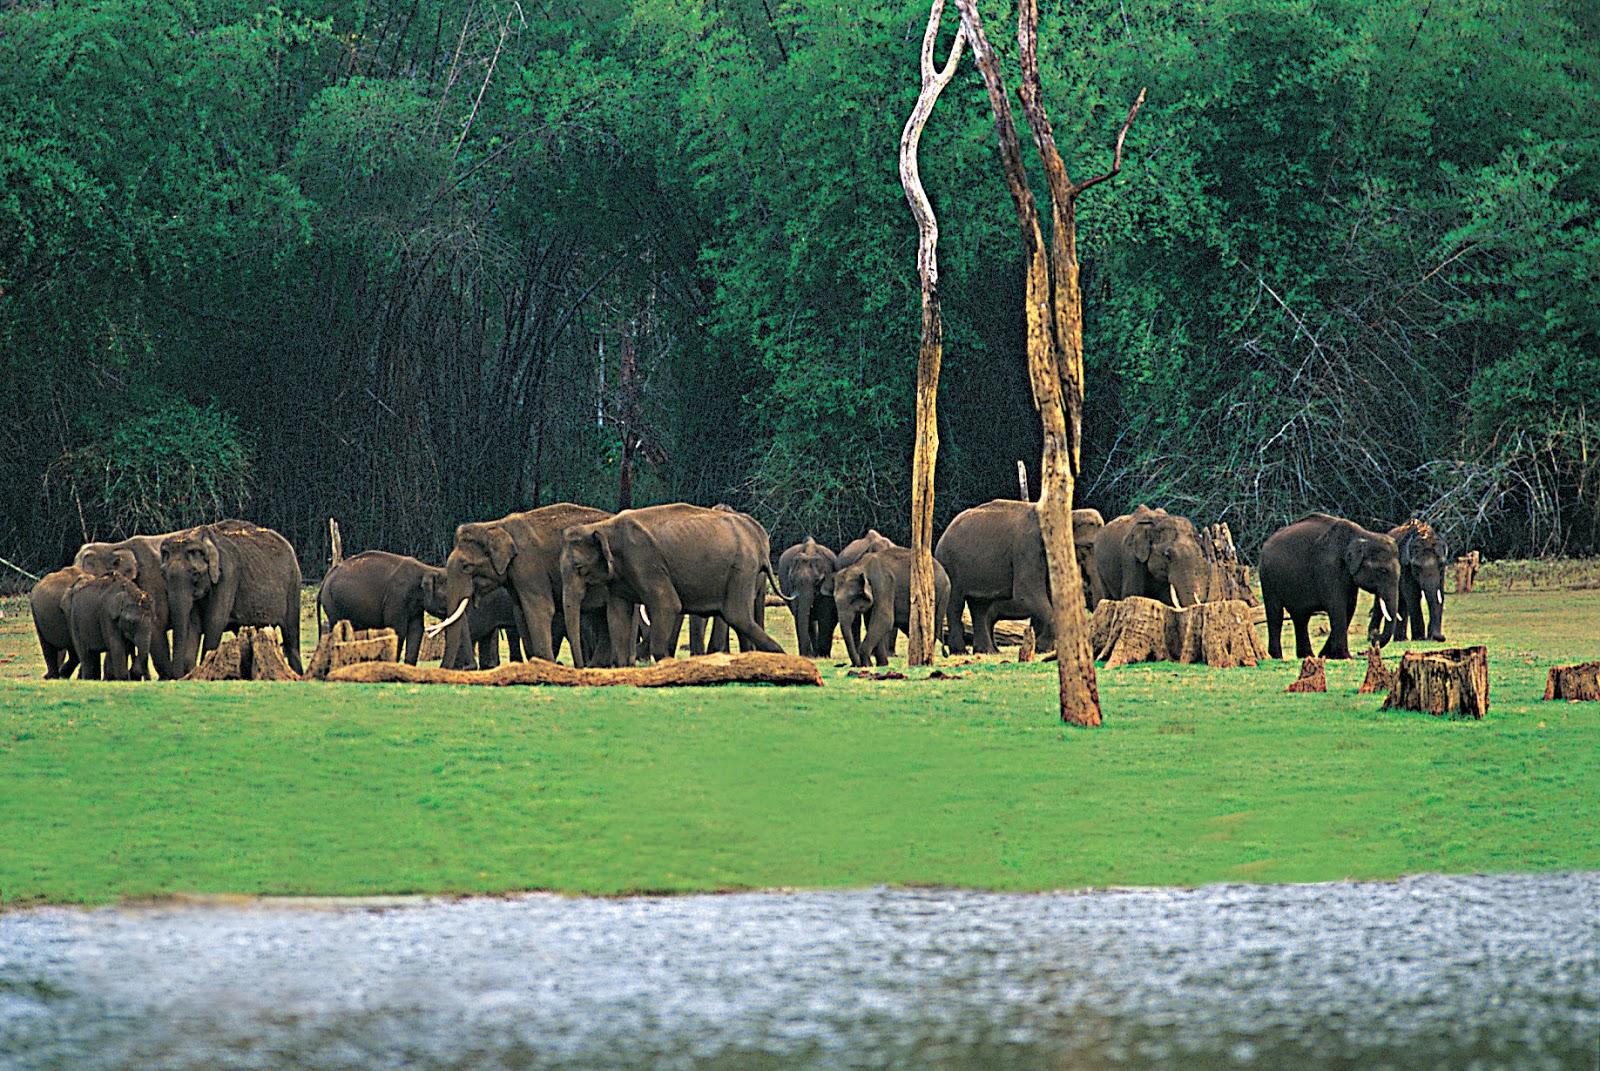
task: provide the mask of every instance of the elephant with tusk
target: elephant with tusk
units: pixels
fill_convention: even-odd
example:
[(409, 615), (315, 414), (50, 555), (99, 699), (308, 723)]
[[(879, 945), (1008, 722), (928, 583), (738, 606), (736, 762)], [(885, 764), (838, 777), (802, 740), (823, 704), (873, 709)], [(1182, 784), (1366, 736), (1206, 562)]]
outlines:
[(1168, 602), (1175, 607), (1189, 607), (1202, 602), (1209, 586), (1209, 569), (1196, 528), (1188, 518), (1140, 505), (1133, 513), (1112, 519), (1093, 536), (1093, 561), (1100, 580), (1100, 595), (1109, 600), (1141, 596)]
[[(1388, 532), (1397, 544), (1401, 569), (1399, 599), (1393, 610), (1393, 639), (1404, 641), (1408, 635), (1417, 640), (1445, 641), (1442, 625), (1444, 608), (1443, 578), (1450, 553), (1445, 541), (1431, 525), (1419, 519), (1412, 519)], [(1424, 624), (1424, 604), (1427, 609), (1426, 631)]]
[(1309, 620), (1314, 613), (1328, 614), (1330, 634), (1320, 653), (1325, 658), (1349, 659), (1348, 628), (1355, 615), (1358, 593), (1364, 590), (1374, 595), (1375, 605), (1368, 631), (1369, 642), (1382, 647), (1393, 635), (1395, 618), (1390, 606), (1399, 606), (1400, 561), (1396, 542), (1386, 534), (1368, 530), (1348, 520), (1316, 512), (1274, 532), (1262, 547), (1259, 568), (1263, 599), (1266, 608), (1270, 656), (1282, 659), (1281, 630), (1285, 612), (1293, 622), (1296, 636), (1296, 658), (1310, 657)]

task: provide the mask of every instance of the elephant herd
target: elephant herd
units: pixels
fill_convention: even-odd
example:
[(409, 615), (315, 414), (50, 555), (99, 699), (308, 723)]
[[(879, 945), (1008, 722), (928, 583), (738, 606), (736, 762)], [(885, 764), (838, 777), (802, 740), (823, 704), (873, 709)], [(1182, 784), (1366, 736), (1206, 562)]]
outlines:
[[(555, 659), (564, 640), (576, 666), (621, 666), (674, 656), (686, 616), (692, 653), (729, 649), (730, 632), (743, 650), (782, 651), (765, 627), (766, 594), (775, 589), (793, 614), (800, 655), (828, 659), (838, 629), (852, 665), (887, 664), (898, 633), (909, 631), (912, 552), (872, 529), (836, 553), (811, 537), (782, 551), (774, 568), (768, 533), (753, 517), (724, 505), (709, 508), (679, 503), (612, 512), (561, 502), (459, 527), (443, 567), (384, 551), (367, 551), (334, 563), (317, 593), (319, 630), (343, 618), (358, 628), (393, 628), (408, 663), (420, 658), (425, 612), (439, 618), (447, 668), (490, 667), (499, 661), (499, 632), (507, 633), (511, 657)], [(184, 677), (229, 629), (252, 625), (280, 627), (289, 664), (300, 672), (299, 603), (301, 576), (293, 548), (281, 534), (244, 521), (225, 520), (175, 532), (82, 546), (72, 565), (47, 575), (32, 591), (33, 616), (49, 677), (101, 678)], [(1349, 657), (1346, 635), (1361, 589), (1375, 596), (1368, 637), (1376, 643), (1423, 633), (1423, 606), (1428, 608), (1427, 638), (1442, 640), (1444, 543), (1428, 525), (1414, 520), (1381, 534), (1326, 514), (1312, 514), (1275, 532), (1262, 548), (1259, 570), (1272, 656), (1280, 657), (1283, 614), (1295, 625), (1297, 656), (1309, 656), (1308, 617), (1326, 612), (1332, 628), (1323, 655)], [(961, 512), (945, 529), (934, 549), (936, 631), (953, 654), (973, 650), (993, 653), (996, 621), (1028, 620), (1042, 649), (1053, 645), (1051, 597), (1039, 517), (1029, 502), (998, 499)], [(1211, 570), (1195, 526), (1185, 517), (1144, 506), (1107, 522), (1093, 509), (1074, 510), (1072, 532), (1088, 610), (1104, 599), (1144, 596), (1184, 608), (1208, 600)]]

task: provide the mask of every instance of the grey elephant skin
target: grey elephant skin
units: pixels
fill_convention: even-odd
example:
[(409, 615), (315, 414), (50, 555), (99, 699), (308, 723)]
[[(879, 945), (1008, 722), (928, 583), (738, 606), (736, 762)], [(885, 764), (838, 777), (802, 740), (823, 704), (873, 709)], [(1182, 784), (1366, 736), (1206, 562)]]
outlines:
[[(624, 511), (608, 519), (566, 528), (560, 562), (568, 635), (581, 635), (579, 609), (596, 591), (605, 591), (608, 630), (615, 664), (634, 665), (637, 651), (630, 639), (636, 604), (648, 621), (650, 655), (657, 660), (672, 656), (685, 614), (720, 615), (748, 649), (782, 652), (755, 616), (756, 600), (764, 600), (764, 585), (772, 579), (769, 538), (763, 527), (746, 515), (678, 503)], [(580, 644), (574, 650), (574, 665), (582, 667), (591, 655)]]
[(804, 658), (831, 658), (833, 636), (837, 622), (837, 611), (834, 599), (823, 591), (837, 569), (837, 554), (808, 535), (805, 541), (786, 548), (778, 558), (777, 577), (784, 598), (795, 620), (798, 652)]
[[(867, 554), (836, 573), (831, 580), (838, 618), (842, 624), (865, 620), (865, 633), (859, 644), (854, 641), (851, 627), (843, 630), (852, 665), (867, 666), (871, 657), (881, 666), (887, 664), (892, 649), (891, 638), (898, 632), (909, 632), (910, 614), (910, 585), (913, 551), (909, 548), (893, 546)], [(935, 644), (942, 638), (952, 586), (945, 569), (936, 559), (934, 563), (935, 604), (934, 609)]]
[[(455, 543), (446, 564), (446, 603), (452, 614), (475, 595), (484, 599), (500, 588), (508, 589), (518, 613), (523, 647), (529, 657), (554, 661), (565, 619), (560, 564), (563, 543), (561, 533), (573, 525), (597, 522), (613, 516), (606, 511), (570, 503), (558, 503), (484, 522), (467, 523), (457, 527)], [(448, 668), (473, 668), (469, 622), (458, 620), (447, 626), (444, 665)], [(591, 603), (574, 608), (580, 615), (587, 610), (592, 618), (603, 613), (604, 601), (597, 595)], [(604, 626), (591, 619), (590, 630)]]
[(1209, 569), (1195, 527), (1188, 518), (1140, 505), (1132, 514), (1120, 516), (1105, 524), (1093, 540), (1093, 559), (1100, 581), (1100, 595), (1106, 599), (1123, 599), (1138, 595), (1185, 608), (1200, 603), (1209, 587)]
[(166, 537), (160, 544), (161, 568), (165, 578), (172, 637), (174, 672), (183, 677), (193, 670), (201, 654), (216, 650), (225, 630), (249, 626), (281, 628), (285, 658), (295, 672), (303, 672), (299, 646), (301, 573), (292, 545), (278, 532), (243, 521), (228, 520), (200, 526)]
[(72, 585), (91, 576), (75, 566), (69, 566), (48, 574), (39, 580), (30, 591), (30, 610), (46, 666), (45, 679), (69, 678), (80, 662), (72, 641), (65, 602)]
[[(1035, 631), (1040, 651), (1054, 647), (1052, 623), (1053, 604), (1049, 587), (1045, 547), (1035, 504), (1019, 500), (999, 499), (965, 510), (952, 519), (935, 546), (934, 555), (949, 575), (951, 588), (948, 610), (947, 639), (952, 654), (966, 653), (963, 608), (971, 612), (973, 649), (980, 653), (996, 653), (992, 632), (995, 621), (1028, 619)], [(1085, 606), (1092, 610), (1092, 542), (1104, 523), (1098, 510), (1084, 509), (1073, 511), (1075, 553), (1085, 585)]]
[[(893, 547), (899, 546), (874, 528), (870, 528), (863, 536), (853, 540), (836, 554), (836, 572), (856, 563), (867, 554)], [(861, 642), (862, 618), (839, 618), (838, 623), (846, 642), (847, 650), (853, 651)], [(835, 597), (834, 588), (831, 579), (824, 585), (823, 594), (831, 600)], [(885, 654), (892, 656), (896, 635), (892, 631), (888, 639), (889, 648)]]
[(98, 576), (116, 573), (127, 577), (151, 598), (157, 625), (150, 657), (157, 674), (163, 679), (174, 679), (186, 673), (174, 665), (167, 629), (172, 628), (166, 580), (162, 567), (160, 549), (162, 542), (177, 532), (152, 535), (136, 535), (119, 542), (92, 542), (81, 546), (73, 563), (88, 574)]
[(1283, 615), (1287, 613), (1295, 626), (1297, 658), (1310, 657), (1309, 618), (1320, 611), (1328, 615), (1330, 634), (1320, 653), (1324, 658), (1349, 659), (1347, 629), (1355, 614), (1358, 592), (1364, 590), (1379, 598), (1381, 622), (1369, 627), (1368, 640), (1380, 646), (1388, 642), (1392, 634), (1391, 610), (1397, 604), (1400, 571), (1398, 549), (1393, 539), (1384, 533), (1370, 531), (1346, 519), (1315, 512), (1276, 531), (1266, 541), (1260, 554), (1259, 574), (1267, 618), (1269, 654), (1282, 659), (1281, 632)]
[[(339, 620), (349, 620), (355, 629), (392, 628), (401, 639), (404, 661), (416, 665), (424, 633), (424, 612), (443, 618), (449, 614), (446, 589), (446, 568), (429, 565), (413, 557), (384, 551), (366, 551), (344, 559), (327, 572), (318, 591), (319, 632), (324, 632)], [(503, 587), (472, 599), (467, 614), (467, 629), (481, 668), (491, 668), (499, 663), (499, 629), (507, 629), (512, 660), (521, 660), (521, 643), (510, 594)]]
[(149, 652), (157, 626), (152, 601), (136, 584), (121, 574), (82, 578), (76, 581), (65, 597), (64, 604), (73, 646), (80, 660), (80, 679), (97, 680), (102, 679), (102, 656), (105, 679), (123, 681), (134, 675), (146, 678)]
[[(708, 653), (728, 653), (730, 649), (729, 629), (726, 621), (719, 617), (708, 617), (700, 615), (689, 615), (687, 625), (689, 636), (690, 655), (697, 655)], [(752, 610), (756, 621), (764, 627), (765, 600), (763, 591)], [(747, 518), (759, 526), (751, 515), (741, 513), (729, 504), (719, 503), (710, 508), (715, 511), (738, 514)], [(709, 644), (706, 638), (706, 628), (710, 624)], [(741, 640), (741, 650), (746, 650)]]
[[(1444, 602), (1443, 583), (1449, 553), (1446, 541), (1430, 525), (1414, 519), (1389, 530), (1388, 535), (1396, 541), (1401, 569), (1398, 608), (1394, 611), (1393, 638), (1399, 642), (1412, 638), (1441, 642), (1446, 639), (1443, 629)], [(1424, 603), (1427, 608), (1427, 626), (1424, 630)]]

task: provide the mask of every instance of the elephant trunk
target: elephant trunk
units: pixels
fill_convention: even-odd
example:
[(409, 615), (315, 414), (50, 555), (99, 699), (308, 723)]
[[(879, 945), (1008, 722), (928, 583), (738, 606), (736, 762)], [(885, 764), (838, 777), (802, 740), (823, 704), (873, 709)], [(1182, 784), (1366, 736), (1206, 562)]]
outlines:
[[(442, 667), (452, 669), (477, 669), (467, 614), (461, 614), (446, 627)], [(446, 577), (446, 605), (453, 615), (465, 600), (470, 602), (474, 594), (473, 581), (461, 561), (453, 554), (447, 564)]]
[(582, 578), (569, 569), (563, 569), (563, 614), (568, 642), (574, 668), (583, 669), (586, 665), (582, 634), (582, 609), (586, 593), (586, 586)]
[(1369, 642), (1378, 647), (1385, 646), (1394, 636), (1400, 614), (1406, 612), (1401, 605), (1399, 597), (1398, 578), (1393, 582), (1385, 585), (1381, 591), (1374, 592), (1378, 614), (1369, 630)]
[(805, 657), (812, 657), (815, 653), (812, 641), (812, 631), (815, 599), (816, 595), (814, 582), (810, 578), (794, 577), (795, 592), (786, 596), (790, 599), (795, 621), (799, 654)]
[(1187, 554), (1175, 557), (1171, 562), (1168, 572), (1170, 595), (1178, 607), (1187, 608), (1202, 603), (1208, 584), (1208, 568), (1197, 548), (1192, 555)]
[(194, 615), (194, 601), (187, 577), (174, 582), (169, 574), (167, 590), (168, 614), (172, 632), (170, 667), (173, 677), (180, 679), (191, 673), (195, 666), (190, 656), (191, 644), (190, 631), (198, 627), (198, 622)]

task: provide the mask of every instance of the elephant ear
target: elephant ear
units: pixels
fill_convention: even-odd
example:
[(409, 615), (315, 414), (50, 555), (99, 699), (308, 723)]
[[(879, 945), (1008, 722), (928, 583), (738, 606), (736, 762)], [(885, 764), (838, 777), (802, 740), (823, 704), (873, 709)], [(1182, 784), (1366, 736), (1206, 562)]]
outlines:
[(1155, 524), (1153, 516), (1145, 519), (1137, 520), (1133, 526), (1130, 540), (1135, 559), (1141, 562), (1147, 562), (1151, 556), (1152, 548), (1152, 537)]
[(615, 562), (609, 532), (603, 527), (598, 527), (594, 530), (593, 537), (605, 560), (606, 564), (607, 576), (615, 576)]
[(484, 541), (489, 553), (491, 565), (496, 574), (503, 576), (516, 553), (515, 543), (508, 532), (498, 527), (487, 527), (484, 533)]
[(208, 565), (209, 578), (212, 584), (220, 583), (220, 554), (217, 545), (208, 532), (203, 541)]
[(124, 548), (114, 551), (112, 558), (112, 572), (125, 577), (132, 581), (138, 581), (139, 566), (137, 558), (131, 550)]
[(1400, 564), (1403, 568), (1411, 565), (1413, 554), (1413, 550), (1417, 541), (1417, 531), (1412, 527), (1398, 540), (1399, 558)]
[(1368, 541), (1364, 539), (1353, 539), (1346, 547), (1343, 553), (1343, 560), (1347, 573), (1353, 576), (1359, 571), (1363, 562)]
[(863, 570), (861, 574), (863, 594), (867, 602), (872, 605), (875, 601), (875, 592), (869, 571)]

